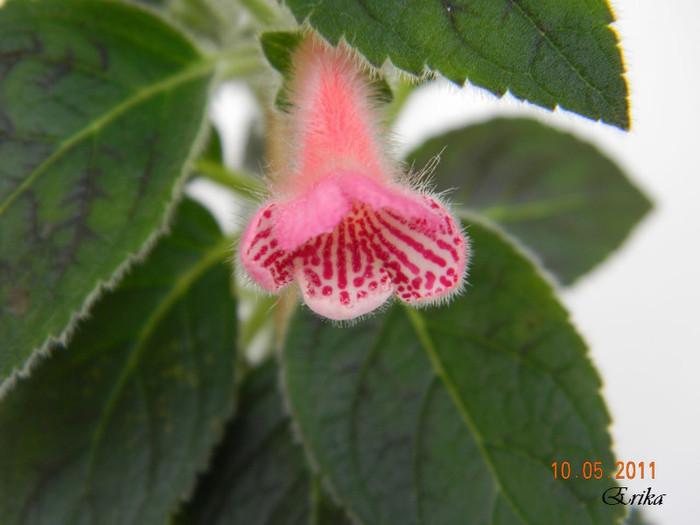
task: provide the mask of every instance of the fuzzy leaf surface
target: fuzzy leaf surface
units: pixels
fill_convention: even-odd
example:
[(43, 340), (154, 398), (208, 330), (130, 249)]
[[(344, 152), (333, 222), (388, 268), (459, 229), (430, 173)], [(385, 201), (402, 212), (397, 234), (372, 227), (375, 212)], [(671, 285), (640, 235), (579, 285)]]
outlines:
[(455, 205), (477, 211), (496, 222), (534, 251), (562, 284), (569, 284), (596, 266), (621, 245), (633, 228), (652, 207), (650, 201), (625, 175), (617, 165), (591, 144), (533, 120), (520, 119), (497, 119), (444, 134), (429, 140), (407, 156), (418, 169), (430, 162), (433, 157), (440, 156), (433, 180), (440, 190), (456, 189), (448, 194)]
[(278, 370), (275, 362), (268, 361), (252, 373), (242, 386), (237, 415), (230, 425), (212, 463), (212, 468), (200, 482), (194, 497), (180, 517), (177, 524), (218, 525), (241, 523), (248, 525), (290, 525), (294, 524), (339, 525), (350, 523), (324, 492), (312, 475), (306, 464), (302, 448), (294, 439), (289, 417), (284, 409), (283, 402), (277, 386)]
[(0, 10), (0, 237), (0, 381), (23, 366), (49, 336), (59, 337), (102, 283), (111, 279), (163, 224), (186, 161), (202, 126), (214, 62), (204, 58), (191, 42), (155, 16), (136, 7), (113, 2), (80, 0), (10, 1)]
[[(299, 312), (291, 324), (282, 361), (283, 384), (299, 435), (310, 457), (343, 506), (362, 524), (540, 524), (544, 523), (613, 524), (624, 511), (601, 503), (601, 493), (614, 483), (607, 479), (614, 467), (608, 431), (609, 417), (599, 392), (601, 384), (581, 341), (547, 283), (528, 259), (500, 234), (476, 223), (468, 228), (475, 254), (468, 291), (447, 307), (413, 310), (396, 305), (383, 314), (350, 328), (337, 328), (306, 311)], [(567, 460), (578, 467), (592, 458), (602, 461), (606, 479), (554, 479), (551, 462)]]
[(388, 58), (398, 67), (419, 76), (427, 66), (460, 85), (467, 80), (500, 96), (509, 90), (516, 97), (550, 109), (559, 106), (595, 120), (601, 120), (623, 129), (629, 129), (627, 90), (621, 54), (615, 33), (609, 26), (614, 19), (607, 2), (600, 0), (402, 0), (388, 2), (383, 0), (284, 0), (298, 20), (306, 20), (326, 38), (336, 44), (342, 36), (378, 67)]
[(135, 265), (114, 291), (105, 293), (96, 304), (89, 319), (81, 322), (68, 347), (53, 346), (50, 357), (37, 364), (30, 377), (20, 378), (0, 404), (0, 514), (4, 525), (151, 524), (164, 523), (179, 501), (192, 491), (196, 473), (203, 470), (233, 408), (236, 332), (236, 305), (230, 293), (230, 273), (227, 267), (228, 247), (210, 214), (192, 201), (184, 201), (176, 213), (172, 233), (160, 240), (145, 262)]

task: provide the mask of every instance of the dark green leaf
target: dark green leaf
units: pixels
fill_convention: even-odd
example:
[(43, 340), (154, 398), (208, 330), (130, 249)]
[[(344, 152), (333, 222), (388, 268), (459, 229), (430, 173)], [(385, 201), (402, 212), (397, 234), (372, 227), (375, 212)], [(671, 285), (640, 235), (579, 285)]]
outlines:
[(292, 32), (280, 31), (278, 32), (267, 32), (262, 34), (260, 38), (262, 49), (265, 56), (272, 66), (280, 72), (287, 75), (291, 70), (292, 66), (292, 54), (304, 38), (300, 32)]
[(426, 65), (461, 85), (467, 80), (500, 96), (508, 90), (515, 96), (547, 108), (559, 106), (596, 120), (601, 120), (624, 129), (629, 127), (627, 91), (622, 60), (616, 37), (610, 26), (613, 16), (605, 0), (473, 0), (467, 2), (452, 0), (402, 0), (388, 2), (384, 0), (285, 0), (299, 21), (306, 20), (333, 44), (342, 36), (378, 67), (388, 58), (398, 67), (419, 76)]
[(166, 6), (171, 0), (135, 0), (135, 2), (140, 3), (150, 6), (162, 8)]
[(113, 292), (105, 293), (95, 305), (90, 318), (80, 323), (68, 347), (54, 346), (51, 357), (37, 365), (30, 378), (19, 378), (0, 404), (0, 512), (3, 524), (160, 524), (192, 488), (196, 473), (203, 468), (233, 406), (236, 310), (230, 291), (230, 273), (224, 261), (228, 256), (228, 242), (222, 238), (212, 217), (198, 205), (186, 200), (177, 211), (171, 234), (161, 239), (144, 263), (137, 264)]
[[(608, 524), (619, 518), (623, 510), (602, 504), (601, 493), (613, 483), (607, 477), (614, 467), (607, 430), (610, 420), (599, 393), (600, 381), (587, 356), (585, 346), (568, 321), (568, 316), (532, 263), (500, 235), (483, 226), (473, 225), (469, 229), (475, 254), (468, 291), (448, 307), (413, 310), (399, 306), (352, 328), (337, 328), (304, 310), (292, 320), (283, 357), (283, 382), (292, 414), (310, 458), (347, 510), (365, 524), (531, 523)], [(580, 472), (583, 461), (603, 461), (606, 479), (554, 479), (551, 462), (569, 461)]]
[(225, 438), (213, 461), (213, 468), (200, 483), (193, 499), (184, 510), (177, 523), (182, 524), (222, 525), (227, 524), (264, 525), (301, 524), (326, 525), (341, 525), (348, 522), (342, 513), (330, 500), (307, 469), (301, 446), (295, 443), (289, 418), (284, 410), (276, 382), (278, 372), (274, 362), (267, 362), (248, 377), (241, 391), (239, 412), (227, 431)]
[(223, 165), (224, 161), (224, 152), (220, 133), (215, 126), (211, 125), (208, 133), (209, 139), (207, 145), (198, 159), (208, 162)]
[(35, 349), (52, 336), (59, 336), (98, 291), (98, 286), (123, 270), (129, 257), (143, 250), (144, 244), (163, 223), (185, 163), (202, 124), (215, 61), (203, 58), (192, 44), (160, 20), (136, 7), (110, 2), (87, 0), (45, 0), (41, 2), (11, 0), (0, 11), (0, 231), (0, 381), (14, 370), (22, 368)]
[(322, 486), (322, 481), (319, 476), (314, 476), (312, 490), (312, 514), (310, 520), (310, 525), (351, 525), (355, 523), (347, 514), (346, 512), (335, 503)]
[(449, 198), (458, 205), (473, 209), (497, 222), (540, 256), (545, 266), (565, 284), (570, 284), (578, 277), (592, 269), (621, 244), (634, 226), (651, 208), (650, 202), (626, 177), (616, 165), (593, 146), (565, 133), (528, 119), (498, 119), (433, 138), (408, 156), (418, 169), (427, 164), (436, 154), (441, 156), (434, 179), (439, 189), (457, 188)]

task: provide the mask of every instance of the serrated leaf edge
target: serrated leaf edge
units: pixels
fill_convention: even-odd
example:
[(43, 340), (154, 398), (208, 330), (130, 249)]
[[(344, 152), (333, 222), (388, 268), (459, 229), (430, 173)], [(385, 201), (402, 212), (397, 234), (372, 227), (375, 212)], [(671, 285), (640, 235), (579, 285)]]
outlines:
[[(294, 438), (301, 446), (311, 472), (319, 476), (323, 485), (336, 503), (357, 525), (372, 525), (359, 519), (339, 495), (329, 475), (324, 470), (314, 456), (310, 445), (305, 438), (292, 403), (287, 391), (285, 375), (285, 352), (283, 346), (277, 349), (278, 371), (278, 382), (285, 410), (289, 416)], [(429, 337), (426, 345), (424, 324), (419, 311), (404, 305), (404, 313), (420, 340), (427, 353), (435, 374), (434, 379), (440, 380), (447, 390), (456, 408), (475, 439), (493, 480), (513, 511), (524, 524), (528, 523), (502, 487), (482, 446), (479, 433), (474, 431), (474, 425), (469, 423), (470, 418), (466, 419), (461, 404), (456, 401), (456, 394), (448, 379)], [(458, 216), (464, 221), (476, 222), (498, 236), (529, 263), (532, 269), (547, 285), (550, 297), (558, 302), (556, 291), (558, 287), (556, 280), (552, 274), (542, 266), (537, 256), (517, 239), (487, 218), (462, 209)], [(562, 307), (567, 322), (574, 333), (581, 339), (585, 349), (584, 356), (589, 364), (593, 364), (588, 346), (573, 324), (568, 310)], [(605, 431), (612, 448), (612, 440), (610, 434), (612, 420), (606, 404), (602, 403), (602, 408), (605, 412), (606, 422)], [(596, 396), (602, 400), (602, 380), (597, 369), (593, 368), (597, 383)], [(594, 516), (590, 512), (588, 505), (584, 505), (588, 516), (595, 522)], [(378, 333), (383, 330), (383, 324), (378, 328)]]
[[(520, 101), (526, 101), (536, 106), (553, 112), (557, 108), (595, 122), (603, 123), (628, 132), (631, 126), (629, 87), (624, 72), (624, 65), (619, 37), (611, 25), (614, 21), (613, 11), (606, 0), (606, 6), (613, 17), (612, 21), (604, 27), (613, 34), (616, 42), (616, 48), (620, 54), (623, 71), (622, 78), (626, 88), (625, 103), (625, 121), (621, 124), (610, 122), (603, 117), (595, 118), (565, 107), (558, 102), (550, 106), (534, 102), (525, 96), (516, 96), (508, 86), (501, 92), (478, 84), (470, 80), (470, 75), (465, 75), (463, 78), (447, 74), (432, 66), (429, 58), (422, 59), (422, 71), (400, 67), (390, 52), (381, 53), (382, 58), (381, 63), (375, 63), (361, 53), (374, 68), (380, 69), (388, 61), (395, 68), (422, 81), (430, 77), (439, 75), (449, 80), (462, 88), (468, 85), (485, 90), (500, 99), (507, 93), (511, 93), (513, 97)], [(521, 15), (544, 39), (547, 43), (562, 59), (578, 77), (582, 79), (586, 86), (591, 87), (607, 101), (600, 89), (592, 86), (588, 80), (583, 77), (578, 69), (574, 67), (569, 59), (553, 44), (549, 38), (542, 34), (540, 29), (522, 10), (518, 3), (513, 1)], [(314, 10), (312, 6), (306, 16), (302, 19), (297, 18), (303, 27), (312, 28), (331, 42), (336, 45), (342, 40), (359, 51), (344, 30), (335, 41), (316, 27), (311, 21)], [(402, 43), (408, 47), (421, 52), (421, 56), (428, 56), (424, 48), (414, 45), (410, 45), (402, 39)]]
[[(83, 319), (87, 318), (92, 307), (104, 292), (112, 290), (121, 280), (133, 265), (144, 260), (158, 240), (168, 232), (178, 203), (184, 194), (184, 187), (192, 171), (191, 160), (205, 148), (208, 137), (207, 127), (208, 119), (206, 108), (202, 113), (197, 133), (178, 177), (174, 185), (170, 200), (161, 222), (136, 252), (129, 254), (108, 279), (100, 281), (86, 297), (79, 309), (73, 311), (68, 322), (59, 334), (49, 334), (41, 345), (35, 349), (19, 369), (15, 368), (8, 377), (0, 379), (0, 402), (16, 383), (17, 379), (30, 376), (32, 370), (40, 361), (49, 356), (49, 349), (53, 344), (66, 345), (70, 339), (76, 327)], [(203, 61), (197, 69), (200, 76), (211, 74), (207, 91), (209, 100), (219, 77), (218, 62), (211, 58)], [(172, 82), (172, 78), (182, 76), (178, 74), (168, 78)], [(164, 84), (169, 82), (161, 81), (155, 85)], [(91, 125), (80, 131), (90, 130)], [(54, 157), (55, 152), (47, 160)], [(189, 75), (184, 75), (189, 80)]]
[[(276, 353), (278, 365), (277, 369), (278, 373), (278, 387), (283, 403), (283, 407), (289, 418), (290, 425), (295, 441), (302, 449), (311, 475), (317, 478), (334, 501), (353, 522), (358, 525), (365, 525), (365, 523), (356, 515), (339, 495), (326, 472), (322, 468), (314, 456), (310, 446), (304, 438), (303, 434), (290, 398), (287, 392), (285, 374), (285, 362), (284, 341), (282, 341)], [(288, 315), (287, 321), (291, 321), (293, 312)]]
[[(108, 422), (111, 417), (122, 390), (138, 364), (144, 350), (158, 324), (169, 312), (175, 302), (188, 292), (192, 284), (207, 271), (219, 263), (223, 263), (227, 257), (230, 246), (230, 240), (225, 238), (221, 242), (203, 253), (203, 257), (190, 267), (177, 278), (169, 291), (159, 302), (138, 333), (136, 341), (130, 349), (128, 357), (107, 399), (90, 441), (90, 447), (86, 469), (80, 491), (81, 500), (88, 491), (87, 483), (92, 475), (95, 457), (98, 448)], [(213, 451), (213, 447), (209, 452), (209, 457)], [(223, 431), (222, 425), (219, 433)], [(215, 439), (221, 439), (219, 435)]]

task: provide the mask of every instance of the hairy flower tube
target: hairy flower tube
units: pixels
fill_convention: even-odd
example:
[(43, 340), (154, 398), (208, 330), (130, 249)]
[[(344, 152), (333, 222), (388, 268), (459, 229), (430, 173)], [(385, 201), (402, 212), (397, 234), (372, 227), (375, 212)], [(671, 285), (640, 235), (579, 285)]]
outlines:
[(357, 65), (357, 59), (344, 47), (334, 48), (316, 39), (306, 38), (293, 53), (289, 97), (292, 107), (282, 130), (284, 158), (270, 178), (271, 200), (255, 213), (243, 234), (239, 254), (242, 265), (253, 280), (265, 290), (276, 292), (293, 282), (298, 285), (303, 299), (310, 309), (332, 320), (349, 320), (373, 311), (393, 296), (406, 303), (420, 305), (446, 299), (462, 287), (469, 251), (467, 242), (458, 224), (437, 198), (415, 190), (407, 183), (399, 182), (400, 171), (385, 152), (379, 124), (380, 120), (365, 73)]

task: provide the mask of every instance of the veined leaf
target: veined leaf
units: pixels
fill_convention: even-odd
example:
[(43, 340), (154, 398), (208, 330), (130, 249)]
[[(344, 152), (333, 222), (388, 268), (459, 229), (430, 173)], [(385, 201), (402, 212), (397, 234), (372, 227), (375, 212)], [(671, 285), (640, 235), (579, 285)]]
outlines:
[(593, 268), (620, 246), (635, 225), (651, 209), (651, 203), (627, 178), (618, 166), (592, 145), (573, 136), (529, 119), (497, 119), (432, 138), (409, 155), (408, 159), (418, 168), (428, 164), (434, 156), (441, 156), (434, 174), (434, 180), (440, 190), (456, 188), (449, 197), (455, 204), (475, 210), (497, 222), (535, 252), (563, 284), (569, 284)]
[(609, 26), (615, 20), (605, 0), (400, 0), (388, 2), (384, 0), (284, 0), (299, 21), (306, 20), (325, 37), (335, 44), (342, 37), (358, 49), (374, 64), (380, 66), (388, 57), (397, 67), (419, 76), (426, 66), (461, 85), (467, 80), (500, 96), (508, 90), (518, 98), (549, 108), (557, 106), (625, 129), (629, 128), (627, 92), (621, 55), (615, 34)]
[(211, 215), (192, 201), (183, 201), (175, 216), (172, 233), (160, 240), (145, 262), (137, 264), (115, 290), (104, 294), (95, 304), (90, 318), (80, 323), (68, 347), (53, 346), (50, 357), (38, 364), (30, 377), (20, 378), (0, 404), (0, 514), (3, 524), (161, 524), (193, 487), (196, 473), (203, 468), (233, 408), (236, 331), (236, 307), (231, 295), (230, 273), (224, 261), (228, 256), (228, 242), (222, 238)]
[(153, 15), (133, 6), (96, 0), (10, 0), (0, 11), (0, 229), (0, 381), (25, 363), (49, 336), (59, 337), (100, 287), (126, 266), (128, 258), (140, 252), (157, 227), (162, 226), (182, 170), (201, 128), (215, 62), (202, 56), (188, 40)]
[(194, 496), (177, 521), (178, 525), (192, 524), (219, 525), (238, 523), (249, 525), (298, 524), (329, 525), (341, 525), (349, 522), (341, 510), (334, 505), (307, 467), (301, 446), (295, 442), (289, 417), (284, 410), (281, 397), (277, 388), (277, 368), (274, 362), (269, 361), (251, 373), (241, 389), (239, 409), (212, 463), (212, 469), (201, 481)]
[[(337, 328), (303, 310), (292, 321), (283, 355), (283, 383), (294, 420), (309, 457), (347, 510), (363, 524), (388, 524), (521, 523), (614, 524), (624, 511), (601, 503), (602, 491), (615, 484), (607, 477), (615, 469), (607, 427), (610, 419), (599, 393), (600, 381), (588, 358), (584, 344), (569, 323), (567, 315), (536, 268), (503, 237), (489, 228), (475, 224), (469, 228), (475, 253), (468, 290), (448, 307), (414, 310), (396, 305), (384, 314), (350, 328)], [(582, 464), (587, 461), (601, 461), (604, 479), (582, 479)], [(569, 461), (573, 472), (570, 479), (555, 479), (551, 463)]]

